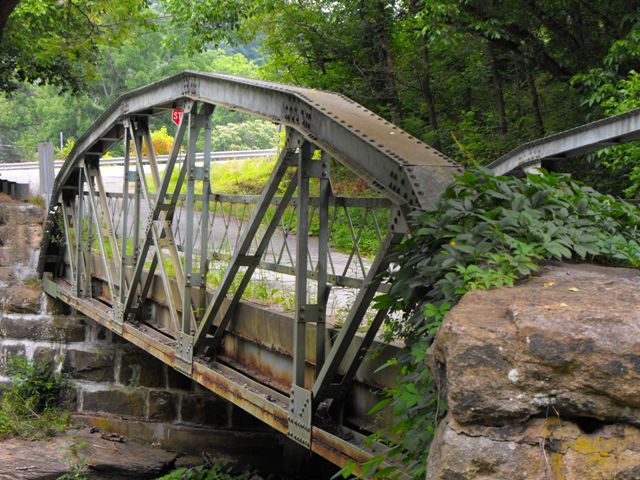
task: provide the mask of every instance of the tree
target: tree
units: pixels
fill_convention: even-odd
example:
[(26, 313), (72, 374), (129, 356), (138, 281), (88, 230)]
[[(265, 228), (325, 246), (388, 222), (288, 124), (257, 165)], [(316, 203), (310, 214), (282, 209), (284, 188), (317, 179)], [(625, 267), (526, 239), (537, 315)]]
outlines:
[(380, 0), (363, 1), (333, 0), (208, 0), (192, 3), (175, 0), (163, 0), (162, 4), (171, 15), (171, 21), (187, 30), (188, 45), (194, 49), (225, 42), (237, 44), (258, 38), (266, 57), (262, 75), (279, 81), (342, 92), (461, 161), (488, 162), (508, 150), (530, 139), (584, 122), (586, 113), (568, 81), (574, 74), (593, 68), (614, 42), (626, 36), (640, 18), (640, 4), (626, 0), (586, 2), (582, 0)]
[(118, 45), (141, 25), (151, 29), (154, 14), (147, 6), (147, 0), (65, 0), (61, 1), (41, 0), (23, 0), (19, 2), (4, 2), (2, 8), (11, 14), (2, 18), (7, 24), (3, 25), (0, 45), (0, 91), (14, 91), (22, 81), (48, 83), (77, 91), (94, 77), (99, 59), (99, 47), (110, 45)]
[[(59, 86), (21, 83), (10, 95), (0, 93), (0, 120), (1, 144), (15, 145), (15, 148), (0, 147), (0, 161), (16, 161), (33, 158), (37, 143), (43, 141), (58, 143), (59, 132), (63, 132), (65, 138), (78, 138), (104, 110), (123, 93), (187, 69), (218, 72), (251, 77), (258, 76), (259, 67), (241, 54), (218, 49), (189, 54), (185, 53), (185, 44), (178, 41), (166, 41), (169, 32), (139, 28), (118, 46), (102, 46), (98, 49), (94, 75), (86, 81), (81, 92), (61, 91)], [(220, 108), (214, 112), (214, 125), (245, 121), (245, 115)], [(168, 115), (151, 120), (154, 131), (166, 127), (169, 134), (175, 130)], [(122, 155), (121, 146), (114, 146), (113, 155)], [(179, 40), (182, 36), (176, 34), (175, 39)]]

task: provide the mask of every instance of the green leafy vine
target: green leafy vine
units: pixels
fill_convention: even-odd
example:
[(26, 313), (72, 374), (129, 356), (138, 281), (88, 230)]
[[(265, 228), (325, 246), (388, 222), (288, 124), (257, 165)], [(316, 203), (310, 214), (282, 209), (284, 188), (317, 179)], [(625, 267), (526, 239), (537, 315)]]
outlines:
[[(375, 457), (358, 468), (364, 478), (394, 478), (399, 476), (400, 469), (390, 467), (382, 468), (382, 462), (396, 459), (413, 478), (424, 478), (429, 445), (436, 431), (439, 419), (446, 413), (446, 406), (439, 396), (431, 374), (424, 363), (427, 350), (447, 312), (470, 290), (512, 286), (540, 269), (541, 263), (546, 260), (594, 262), (620, 266), (640, 267), (640, 211), (630, 204), (599, 193), (563, 174), (543, 172), (539, 175), (529, 174), (525, 178), (497, 177), (487, 170), (476, 169), (459, 176), (443, 195), (436, 210), (416, 213), (413, 219), (413, 233), (393, 254), (393, 262), (400, 266), (391, 276), (392, 287), (389, 293), (378, 298), (378, 307), (388, 307), (401, 314), (390, 320), (390, 332), (406, 341), (403, 355), (391, 362), (399, 367), (401, 380), (371, 412), (390, 407), (396, 419), (391, 428), (375, 434), (370, 440), (385, 440), (391, 449), (383, 456)], [(352, 464), (339, 472), (346, 477), (356, 470)]]

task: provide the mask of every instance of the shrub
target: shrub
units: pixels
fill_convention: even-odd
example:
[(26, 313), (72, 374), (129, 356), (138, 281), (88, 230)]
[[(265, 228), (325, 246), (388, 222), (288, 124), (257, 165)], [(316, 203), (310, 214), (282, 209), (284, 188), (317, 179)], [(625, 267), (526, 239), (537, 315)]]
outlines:
[[(389, 294), (378, 297), (378, 306), (391, 308), (402, 314), (390, 323), (392, 332), (405, 340), (406, 346), (403, 356), (388, 363), (399, 366), (401, 381), (387, 392), (387, 397), (373, 411), (389, 406), (397, 419), (390, 431), (377, 433), (373, 438), (395, 438), (387, 455), (401, 458), (412, 478), (424, 478), (429, 444), (435, 432), (439, 418), (446, 412), (446, 406), (439, 397), (429, 370), (424, 365), (425, 354), (446, 313), (469, 290), (509, 286), (537, 271), (544, 260), (587, 261), (612, 265), (636, 267), (640, 265), (640, 211), (630, 204), (599, 193), (565, 175), (545, 172), (523, 178), (497, 177), (485, 169), (465, 172), (443, 194), (435, 211), (417, 213), (413, 219), (413, 233), (391, 257), (399, 267), (391, 276), (392, 287)], [(371, 476), (385, 458), (376, 457), (362, 467)], [(394, 474), (387, 470), (380, 478), (394, 478)], [(352, 465), (342, 472), (348, 475)]]
[[(162, 126), (159, 130), (151, 131), (151, 140), (153, 145), (154, 151), (156, 155), (165, 155), (170, 153), (174, 142), (174, 138), (168, 133), (166, 126)], [(143, 145), (143, 156), (148, 156), (148, 149), (145, 142)]]
[(61, 407), (62, 398), (68, 385), (67, 380), (53, 368), (49, 362), (36, 362), (28, 360), (22, 356), (12, 356), (7, 359), (4, 372), (11, 378), (11, 385), (3, 394), (0, 406), (0, 435), (14, 435), (28, 439), (36, 439), (54, 435), (69, 426), (70, 415)]
[(246, 150), (274, 148), (278, 140), (278, 127), (272, 123), (257, 119), (253, 119), (239, 123), (230, 123), (214, 126), (212, 133), (212, 150)]
[(180, 468), (164, 476), (156, 480), (249, 480), (253, 475), (249, 472), (238, 474), (233, 473), (233, 468), (228, 464), (224, 462), (216, 462), (211, 467), (201, 466), (189, 468)]

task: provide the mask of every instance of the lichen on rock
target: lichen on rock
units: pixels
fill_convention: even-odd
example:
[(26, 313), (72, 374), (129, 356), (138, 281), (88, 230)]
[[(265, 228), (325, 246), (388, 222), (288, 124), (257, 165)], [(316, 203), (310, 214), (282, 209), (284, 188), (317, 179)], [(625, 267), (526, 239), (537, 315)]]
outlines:
[(521, 479), (530, 478), (571, 479), (640, 478), (640, 319), (640, 277), (636, 270), (593, 266), (551, 264), (539, 276), (514, 287), (468, 293), (447, 316), (427, 356), (427, 362), (449, 407), (449, 412), (432, 444), (427, 479)]

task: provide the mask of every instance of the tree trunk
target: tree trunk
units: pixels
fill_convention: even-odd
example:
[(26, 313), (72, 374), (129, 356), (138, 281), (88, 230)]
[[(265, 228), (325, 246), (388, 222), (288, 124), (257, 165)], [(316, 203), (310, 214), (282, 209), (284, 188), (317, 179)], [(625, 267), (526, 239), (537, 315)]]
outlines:
[(531, 97), (531, 103), (534, 115), (540, 136), (545, 136), (545, 128), (540, 106), (538, 90), (536, 85), (535, 78), (532, 73), (530, 65), (525, 62), (525, 69), (527, 80), (528, 85)]
[(431, 85), (431, 68), (429, 56), (429, 51), (427, 43), (427, 39), (423, 37), (422, 44), (423, 68), (423, 72), (421, 84), (423, 95), (427, 104), (430, 128), (431, 128), (435, 136), (435, 142), (434, 146), (439, 149), (441, 148), (440, 140), (438, 134), (438, 126), (437, 111), (435, 105), (435, 101)]
[[(423, 33), (419, 33), (420, 37), (420, 46), (423, 63), (420, 83), (423, 96), (427, 106), (430, 127), (435, 136), (434, 146), (440, 150), (441, 144), (438, 134), (438, 117), (435, 104), (435, 100), (431, 86), (431, 66), (428, 43), (428, 38)], [(410, 1), (410, 11), (415, 18), (419, 13), (419, 6), (416, 0)]]
[(2, 38), (3, 32), (9, 17), (12, 12), (18, 4), (20, 0), (5, 0), (0, 2), (0, 41)]
[(384, 73), (385, 95), (390, 111), (393, 123), (400, 123), (401, 111), (395, 75), (395, 64), (392, 51), (389, 27), (390, 21), (388, 22), (387, 14), (385, 10), (385, 4), (384, 0), (380, 0), (377, 4), (379, 17), (378, 17), (381, 46), (384, 57)]
[(496, 108), (498, 116), (498, 122), (499, 132), (502, 134), (506, 134), (507, 128), (505, 106), (502, 83), (496, 58), (491, 45), (488, 41), (485, 46), (485, 52), (489, 61), (489, 63), (495, 94), (496, 104)]

